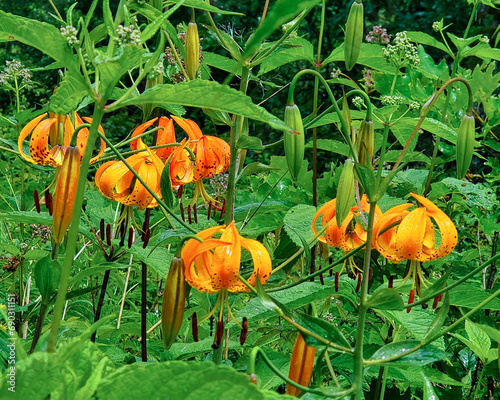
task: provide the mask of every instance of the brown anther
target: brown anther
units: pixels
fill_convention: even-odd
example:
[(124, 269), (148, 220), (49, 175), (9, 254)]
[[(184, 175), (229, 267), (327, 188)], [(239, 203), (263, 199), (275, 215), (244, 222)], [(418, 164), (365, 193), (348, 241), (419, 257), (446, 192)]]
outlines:
[(432, 307), (433, 311), (434, 310), (436, 309), (439, 302), (439, 296), (436, 296), (434, 299)]
[(101, 219), (100, 222), (99, 232), (101, 241), (104, 241), (105, 237), (105, 224), (104, 219)]
[(197, 314), (198, 313), (194, 312), (191, 319), (192, 331), (193, 338), (194, 342), (198, 342), (199, 340), (198, 329)]
[(369, 268), (368, 282), (369, 281), (371, 281), (372, 275), (372, 271), (373, 273), (372, 268)]
[(324, 286), (324, 281), (323, 274), (319, 274), (319, 279), (322, 286)]
[(216, 330), (214, 343), (212, 344), (212, 348), (214, 349), (218, 349), (220, 346), (222, 342), (223, 335), (224, 329), (224, 323), (221, 319), (217, 322), (217, 326)]
[(239, 339), (241, 345), (243, 346), (247, 338), (248, 334), (248, 322), (246, 317), (243, 317), (242, 323), (242, 327)]
[(208, 220), (210, 220), (210, 216), (212, 207), (212, 203), (211, 200), (208, 204), (207, 219)]
[(329, 271), (329, 277), (333, 277), (333, 271), (331, 268)]
[[(408, 302), (409, 305), (413, 303), (414, 302), (415, 294), (415, 290), (413, 289), (411, 289), (409, 297)], [(411, 311), (411, 307), (408, 307), (407, 309), (407, 313), (409, 313)]]
[(182, 185), (180, 186), (179, 187), (177, 193), (177, 197), (180, 199), (181, 198), (183, 194), (183, 190), (184, 186)]
[(335, 272), (335, 291), (338, 292), (339, 290), (339, 272)]
[(148, 228), (146, 232), (144, 233), (143, 238), (143, 248), (145, 249), (147, 246), (150, 239), (151, 233), (150, 229)]
[(128, 238), (128, 248), (130, 249), (132, 246), (134, 238), (134, 231), (133, 227), (129, 227)]
[(122, 247), (124, 246), (125, 240), (125, 233), (126, 229), (125, 224), (121, 224), (120, 229), (120, 239), (119, 246)]
[(390, 275), (388, 279), (388, 288), (393, 288), (393, 284), (394, 276), (392, 275)]
[(360, 290), (361, 286), (362, 277), (361, 273), (358, 273), (357, 276), (357, 283), (355, 291), (356, 293)]
[(198, 222), (197, 217), (197, 208), (195, 203), (192, 208), (193, 210), (194, 221), (197, 225)]
[(226, 208), (226, 199), (224, 199), (223, 204), (221, 208), (220, 217), (218, 218), (222, 218), (225, 212)]
[(111, 246), (111, 226), (112, 225), (108, 224), (106, 226), (106, 242), (108, 246)]
[(33, 195), (35, 206), (37, 213), (39, 213), (41, 212), (39, 196), (38, 191), (35, 189), (33, 193)]
[(182, 219), (185, 223), (184, 208), (182, 202), (179, 203), (179, 204), (181, 216)]
[(187, 207), (188, 223), (191, 224), (192, 224), (191, 209), (191, 205), (188, 205)]
[(213, 336), (213, 332), (214, 318), (212, 315), (210, 318), (210, 322), (209, 335), (212, 336)]
[(50, 216), (52, 216), (53, 212), (53, 198), (52, 194), (48, 193), (46, 197), (46, 200), (48, 200), (48, 203), (46, 203), (47, 208)]

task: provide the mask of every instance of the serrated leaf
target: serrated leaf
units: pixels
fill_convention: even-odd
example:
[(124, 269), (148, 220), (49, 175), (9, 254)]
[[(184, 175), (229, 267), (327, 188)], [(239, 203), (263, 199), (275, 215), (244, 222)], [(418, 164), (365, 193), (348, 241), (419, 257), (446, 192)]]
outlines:
[[(141, 43), (144, 43), (152, 37), (162, 26), (168, 19), (179, 7), (185, 3), (185, 0), (180, 0), (177, 4), (170, 8), (164, 13), (157, 16), (153, 21), (149, 23), (146, 27), (141, 33)], [(162, 37), (163, 39), (163, 34)]]
[(493, 327), (487, 325), (481, 324), (479, 324), (471, 322), (473, 325), (482, 330), (493, 340), (499, 344), (500, 344), (500, 331), (497, 329)]
[(381, 310), (400, 310), (404, 307), (404, 303), (399, 293), (395, 289), (389, 288), (385, 288), (378, 291), (373, 295), (369, 297), (366, 303), (367, 307), (373, 308)]
[(126, 250), (130, 253), (134, 255), (138, 259), (143, 262), (155, 272), (161, 277), (159, 278), (164, 278), (167, 276), (169, 268), (173, 255), (166, 249), (162, 247), (157, 247), (152, 250), (150, 246), (145, 249), (142, 248), (142, 245), (133, 245), (130, 249)]
[(268, 112), (263, 108), (254, 104), (250, 97), (246, 96), (239, 91), (213, 81), (206, 81), (197, 79), (188, 82), (184, 82), (174, 85), (164, 84), (156, 86), (133, 98), (126, 100), (122, 103), (122, 106), (144, 104), (142, 103), (172, 104), (202, 108), (208, 108), (243, 116), (252, 119), (267, 123), (273, 128), (291, 133), (291, 129), (285, 125), (283, 121)]
[(122, 367), (106, 378), (99, 386), (97, 392), (97, 398), (112, 400), (126, 399), (131, 400), (141, 400), (148, 398), (186, 400), (205, 400), (209, 392), (211, 398), (222, 400), (263, 400), (264, 396), (259, 391), (256, 385), (252, 384), (246, 375), (224, 366), (217, 366), (210, 363), (203, 363), (175, 361), (161, 363), (138, 363)]
[(285, 42), (292, 47), (286, 48), (271, 55), (265, 58), (261, 64), (259, 71), (257, 75), (259, 77), (283, 65), (293, 62), (303, 60), (307, 60), (312, 63), (314, 62), (313, 47), (311, 43), (305, 39), (301, 38), (295, 38)]
[(85, 96), (89, 95), (89, 91), (87, 86), (80, 75), (71, 70), (67, 70), (61, 82), (56, 89), (54, 94), (50, 98), (49, 109), (57, 114), (67, 114), (76, 110), (78, 106)]
[(434, 47), (439, 49), (446, 53), (452, 57), (455, 55), (442, 43), (430, 35), (426, 33), (418, 31), (407, 31), (407, 36), (410, 41), (417, 43)]
[[(311, 241), (314, 236), (312, 232), (312, 221), (317, 211), (315, 207), (308, 205), (300, 204), (289, 209), (283, 220), (285, 225), (284, 228), (287, 233), (294, 243), (299, 247), (303, 247), (304, 245), (302, 238), (307, 242)], [(306, 246), (311, 248), (311, 245)]]
[(470, 340), (472, 344), (473, 343), (476, 348), (481, 349), (481, 354), (475, 353), (484, 361), (486, 361), (489, 350), (491, 346), (491, 342), (488, 336), (485, 331), (479, 328), (473, 323), (467, 319), (465, 322), (465, 329)]

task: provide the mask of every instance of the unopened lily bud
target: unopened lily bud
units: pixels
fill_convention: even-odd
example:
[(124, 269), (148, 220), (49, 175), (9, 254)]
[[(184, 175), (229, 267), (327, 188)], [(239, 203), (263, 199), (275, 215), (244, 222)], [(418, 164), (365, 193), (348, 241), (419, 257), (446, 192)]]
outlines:
[(472, 113), (467, 113), (462, 119), (458, 130), (456, 150), (457, 172), (458, 180), (464, 177), (471, 163), (474, 151), (475, 135), (475, 119)]
[(180, 329), (182, 323), (185, 308), (186, 288), (184, 276), (184, 263), (181, 257), (173, 257), (165, 284), (162, 302), (162, 318), (163, 340), (166, 348), (169, 349), (174, 342)]
[(71, 222), (73, 212), (77, 189), (81, 163), (80, 158), (80, 153), (77, 147), (70, 146), (66, 150), (56, 183), (55, 197), (53, 207), (53, 225), (54, 239), (57, 244), (61, 243), (64, 235)]
[(420, 116), (423, 117), (427, 116), (428, 112), (429, 112), (431, 107), (434, 102), (436, 94), (437, 93), (434, 93), (421, 108), (420, 111)]
[[(301, 333), (299, 333), (296, 339), (292, 353), (290, 367), (288, 377), (293, 381), (303, 386), (308, 386), (312, 373), (314, 364), (315, 348), (307, 345)], [(301, 393), (301, 390), (289, 384), (287, 384), (286, 392), (288, 395), (297, 396)]]
[(300, 111), (296, 104), (291, 105), (286, 105), (284, 116), (284, 123), (294, 130), (292, 133), (284, 132), (284, 144), (285, 154), (290, 174), (294, 180), (296, 180), (300, 172), (304, 158), (305, 150), (305, 137), (303, 123)]
[(356, 0), (352, 3), (346, 24), (344, 46), (344, 52), (346, 68), (349, 72), (355, 64), (359, 55), (361, 47), (363, 35), (364, 22), (363, 9), (363, 5), (361, 0)]
[(192, 80), (196, 78), (199, 65), (200, 54), (199, 43), (199, 37), (197, 25), (195, 22), (190, 22), (187, 29), (185, 49), (186, 49), (186, 58), (185, 62), (186, 66), (186, 71), (190, 80)]
[(356, 150), (358, 157), (359, 162), (364, 165), (369, 166), (371, 165), (374, 151), (374, 124), (372, 120), (363, 120), (359, 129), (355, 144)]
[(339, 181), (336, 199), (336, 218), (337, 226), (340, 227), (350, 211), (355, 195), (354, 163), (352, 159), (347, 159), (344, 165)]

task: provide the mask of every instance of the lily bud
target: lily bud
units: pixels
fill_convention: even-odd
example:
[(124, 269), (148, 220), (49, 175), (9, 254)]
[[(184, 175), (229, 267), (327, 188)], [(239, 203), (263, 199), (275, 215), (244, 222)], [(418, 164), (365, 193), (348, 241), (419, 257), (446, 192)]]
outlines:
[(471, 163), (474, 150), (475, 134), (475, 119), (472, 113), (467, 113), (462, 119), (459, 128), (457, 138), (456, 150), (457, 172), (458, 180), (464, 177)]
[(363, 120), (359, 129), (355, 144), (356, 150), (358, 157), (359, 162), (364, 165), (369, 166), (371, 165), (374, 151), (374, 125), (372, 120)]
[(342, 225), (350, 210), (355, 196), (354, 163), (352, 159), (347, 159), (344, 165), (339, 181), (336, 199), (336, 219), (338, 228)]
[(199, 56), (200, 52), (199, 47), (199, 37), (197, 25), (195, 22), (190, 22), (187, 29), (185, 49), (186, 49), (186, 58), (185, 62), (186, 66), (186, 71), (190, 80), (192, 80), (196, 78), (199, 65)]
[(80, 171), (81, 160), (80, 159), (80, 153), (77, 147), (70, 146), (66, 150), (56, 183), (56, 187), (53, 208), (53, 230), (55, 243), (61, 243), (64, 235), (71, 222), (74, 206)]
[(346, 68), (349, 72), (357, 61), (360, 51), (362, 42), (364, 25), (363, 6), (361, 0), (356, 0), (352, 3), (346, 24), (344, 46), (344, 52)]
[(166, 348), (169, 349), (174, 342), (180, 329), (182, 323), (185, 308), (186, 288), (184, 276), (184, 263), (182, 258), (178, 257), (174, 257), (171, 263), (169, 272), (166, 279), (162, 302), (162, 318), (163, 340)]
[(294, 180), (296, 180), (300, 172), (304, 158), (305, 150), (305, 137), (303, 123), (299, 108), (295, 105), (287, 105), (285, 109), (284, 118), (284, 123), (295, 131), (291, 133), (284, 133), (284, 142), (285, 154), (290, 174)]
[[(314, 364), (315, 348), (307, 345), (301, 333), (299, 333), (296, 339), (292, 353), (290, 367), (288, 377), (293, 381), (303, 386), (308, 386), (312, 373)], [(287, 384), (286, 392), (288, 395), (297, 396), (301, 393), (301, 390), (289, 384)]]

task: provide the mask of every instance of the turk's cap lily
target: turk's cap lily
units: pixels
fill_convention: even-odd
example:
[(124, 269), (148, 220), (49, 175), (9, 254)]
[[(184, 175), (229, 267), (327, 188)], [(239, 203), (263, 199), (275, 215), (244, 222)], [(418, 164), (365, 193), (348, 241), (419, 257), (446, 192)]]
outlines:
[[(158, 120), (158, 131), (156, 131), (156, 145), (170, 144), (176, 142), (175, 131), (174, 132), (173, 120), (167, 117), (160, 117), (159, 119), (155, 118), (142, 124), (134, 130), (131, 136), (131, 139), (142, 134)], [(155, 153), (164, 163), (172, 153), (175, 147), (166, 147), (153, 150)], [(143, 149), (145, 150), (147, 146), (146, 146), (141, 137), (129, 143), (131, 150)]]
[[(125, 205), (137, 205), (140, 209), (156, 207), (158, 205), (156, 200), (146, 188), (138, 181), (134, 175), (122, 161), (109, 161), (100, 166), (96, 173), (95, 178), (96, 185), (99, 191), (106, 197), (110, 199), (121, 203)], [(146, 146), (144, 152), (134, 154), (126, 160), (152, 190), (161, 198), (161, 191), (160, 189), (161, 177), (164, 165), (160, 158)]]
[[(313, 233), (316, 234), (316, 221), (321, 216), (321, 223), (322, 227), (327, 226), (324, 235), (317, 238), (321, 242), (326, 243), (330, 246), (340, 248), (346, 252), (350, 251), (364, 243), (367, 238), (367, 233), (364, 226), (363, 219), (366, 218), (370, 210), (370, 206), (366, 194), (361, 197), (361, 207), (363, 216), (359, 210), (359, 206), (352, 207), (349, 211), (341, 226), (337, 226), (336, 211), (337, 199), (334, 199), (325, 204), (318, 210), (313, 219), (312, 224)], [(382, 215), (380, 208), (376, 206), (374, 218), (374, 225)]]
[[(389, 209), (378, 222), (374, 228), (376, 238), (375, 242), (376, 248), (384, 257), (395, 263), (405, 260), (411, 260), (424, 262), (444, 257), (450, 253), (456, 246), (458, 238), (457, 230), (450, 218), (433, 203), (424, 197), (416, 194), (410, 193), (422, 205), (410, 211), (407, 210), (414, 204), (402, 204)], [(439, 230), (441, 238), (441, 244), (436, 248), (436, 239), (434, 223)], [(390, 227), (393, 223), (398, 225)]]
[[(62, 165), (64, 154), (70, 145), (71, 139), (74, 131), (74, 127), (70, 117), (66, 115), (59, 115), (51, 114), (48, 119), (45, 113), (32, 120), (22, 129), (18, 139), (18, 150), (22, 158), (29, 163), (40, 165), (48, 165), (54, 167), (58, 167)], [(82, 128), (77, 135), (77, 147), (82, 159), (88, 141), (89, 131), (87, 128)], [(100, 143), (100, 148), (98, 154), (90, 160), (91, 164), (97, 161), (102, 155), (105, 149), (105, 142), (101, 138)], [(75, 121), (77, 126), (81, 125), (85, 122), (92, 123), (92, 119), (87, 117), (80, 118), (79, 114), (75, 113)], [(23, 149), (24, 140), (31, 134), (28, 154), (26, 154)], [(99, 131), (104, 134), (103, 127), (99, 126)]]
[[(271, 275), (272, 263), (268, 252), (262, 244), (255, 240), (243, 238), (238, 232), (233, 222), (227, 226), (218, 226), (207, 229), (196, 235), (204, 241), (200, 242), (194, 239), (187, 241), (181, 253), (185, 266), (185, 280), (193, 287), (202, 292), (214, 293), (223, 289), (233, 292), (249, 292), (248, 288), (239, 278), (240, 272), (242, 248), (250, 253), (253, 261), (253, 272), (247, 280), (249, 284), (256, 287), (257, 276), (261, 284), (265, 284)], [(212, 238), (218, 233), (222, 234), (219, 239)]]
[[(192, 181), (195, 182), (203, 178), (209, 178), (226, 171), (229, 167), (231, 154), (229, 145), (223, 140), (214, 136), (203, 135), (198, 125), (193, 121), (172, 116), (176, 123), (185, 131), (189, 138), (188, 146), (192, 150), (196, 157), (194, 168)], [(179, 153), (173, 152), (172, 158), (179, 157), (188, 157), (185, 150)]]

